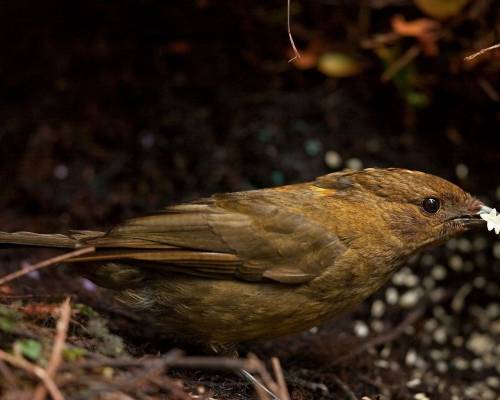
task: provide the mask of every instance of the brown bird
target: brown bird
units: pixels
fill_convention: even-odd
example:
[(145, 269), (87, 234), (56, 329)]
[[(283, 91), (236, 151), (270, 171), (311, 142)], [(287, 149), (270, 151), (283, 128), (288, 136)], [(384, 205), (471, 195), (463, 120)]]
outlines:
[(407, 258), (423, 248), (435, 245), (484, 223), (478, 215), (491, 209), (452, 183), (425, 173), (401, 169), (368, 169), (328, 174), (311, 182), (266, 189), (214, 195), (191, 203), (172, 206), (151, 215), (132, 219), (106, 232), (77, 231), (66, 235), (0, 232), (0, 244), (71, 248), (94, 245), (97, 252), (71, 260), (81, 264), (81, 272), (101, 286), (117, 290), (119, 299), (134, 310), (153, 315), (163, 330), (218, 347), (250, 340), (276, 337), (304, 330), (330, 319), (359, 303), (382, 286)]

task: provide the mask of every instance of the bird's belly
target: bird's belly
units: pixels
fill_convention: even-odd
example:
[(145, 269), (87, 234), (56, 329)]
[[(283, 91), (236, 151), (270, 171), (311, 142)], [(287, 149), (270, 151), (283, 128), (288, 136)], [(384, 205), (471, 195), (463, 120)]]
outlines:
[(122, 302), (133, 308), (153, 313), (162, 329), (182, 336), (209, 343), (228, 344), (251, 340), (276, 337), (301, 331), (321, 323), (335, 314), (336, 306), (314, 299), (303, 286), (298, 286), (267, 283), (250, 283), (234, 281), (210, 280), (185, 277), (172, 280), (160, 280), (152, 282), (146, 287), (125, 291), (119, 297)]

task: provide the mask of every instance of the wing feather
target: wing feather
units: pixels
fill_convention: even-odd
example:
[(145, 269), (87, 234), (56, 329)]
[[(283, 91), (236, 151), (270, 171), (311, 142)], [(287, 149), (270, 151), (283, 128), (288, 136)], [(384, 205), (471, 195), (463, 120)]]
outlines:
[(95, 246), (98, 250), (96, 254), (80, 258), (75, 261), (120, 260), (131, 262), (151, 262), (167, 270), (218, 278), (223, 276), (252, 281), (267, 279), (283, 283), (296, 284), (306, 282), (318, 276), (329, 266), (333, 264), (336, 257), (344, 251), (344, 247), (335, 234), (324, 227), (321, 223), (306, 217), (288, 206), (304, 199), (275, 199), (271, 190), (219, 195), (190, 204), (172, 206), (157, 214), (131, 219), (102, 236), (85, 239), (84, 244)]

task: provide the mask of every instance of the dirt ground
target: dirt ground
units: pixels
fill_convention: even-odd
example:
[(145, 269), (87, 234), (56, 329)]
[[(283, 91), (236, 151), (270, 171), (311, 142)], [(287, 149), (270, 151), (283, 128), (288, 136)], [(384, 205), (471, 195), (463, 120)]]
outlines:
[[(345, 168), (396, 166), (426, 171), (451, 180), (493, 206), (499, 202), (500, 122), (500, 51), (493, 51), (466, 62), (463, 57), (499, 41), (500, 6), (496, 1), (475, 0), (447, 19), (436, 19), (407, 0), (292, 1), (292, 28), (302, 56), (294, 65), (286, 30), (285, 2), (209, 1), (111, 1), (103, 2), (12, 2), (0, 4), (0, 183), (0, 231), (64, 232), (70, 229), (105, 229), (125, 218), (217, 192), (251, 189), (302, 181)], [(267, 342), (242, 344), (239, 355), (255, 354), (271, 370), (270, 358), (279, 358), (291, 399), (499, 399), (500, 388), (500, 241), (485, 230), (474, 232), (413, 259), (381, 291), (345, 316), (305, 333)], [(71, 315), (55, 383), (66, 399), (173, 399), (178, 398), (257, 399), (254, 387), (226, 368), (170, 352), (179, 347), (190, 357), (200, 356), (199, 349), (161, 337), (149, 329), (143, 318), (119, 307), (110, 291), (99, 289), (63, 265), (40, 270), (0, 287), (0, 371), (1, 399), (31, 399), (39, 381), (28, 369), (5, 360), (4, 352), (45, 368), (50, 365), (63, 299), (71, 295)], [(48, 250), (0, 250), (0, 276), (57, 254)], [(347, 58), (350, 77), (321, 67), (321, 56)]]

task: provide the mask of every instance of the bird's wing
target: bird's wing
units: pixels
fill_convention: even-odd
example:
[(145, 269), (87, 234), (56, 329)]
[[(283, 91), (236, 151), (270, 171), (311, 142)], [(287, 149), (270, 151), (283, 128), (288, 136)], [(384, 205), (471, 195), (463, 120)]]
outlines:
[(255, 191), (252, 195), (226, 194), (214, 196), (195, 203), (172, 206), (159, 213), (129, 220), (101, 237), (87, 239), (83, 243), (97, 247), (95, 255), (83, 256), (79, 261), (104, 260), (124, 260), (153, 263), (159, 269), (217, 278), (231, 278), (255, 281), (266, 279), (293, 284), (306, 282), (321, 274), (345, 248), (335, 235), (320, 224), (275, 202)]

